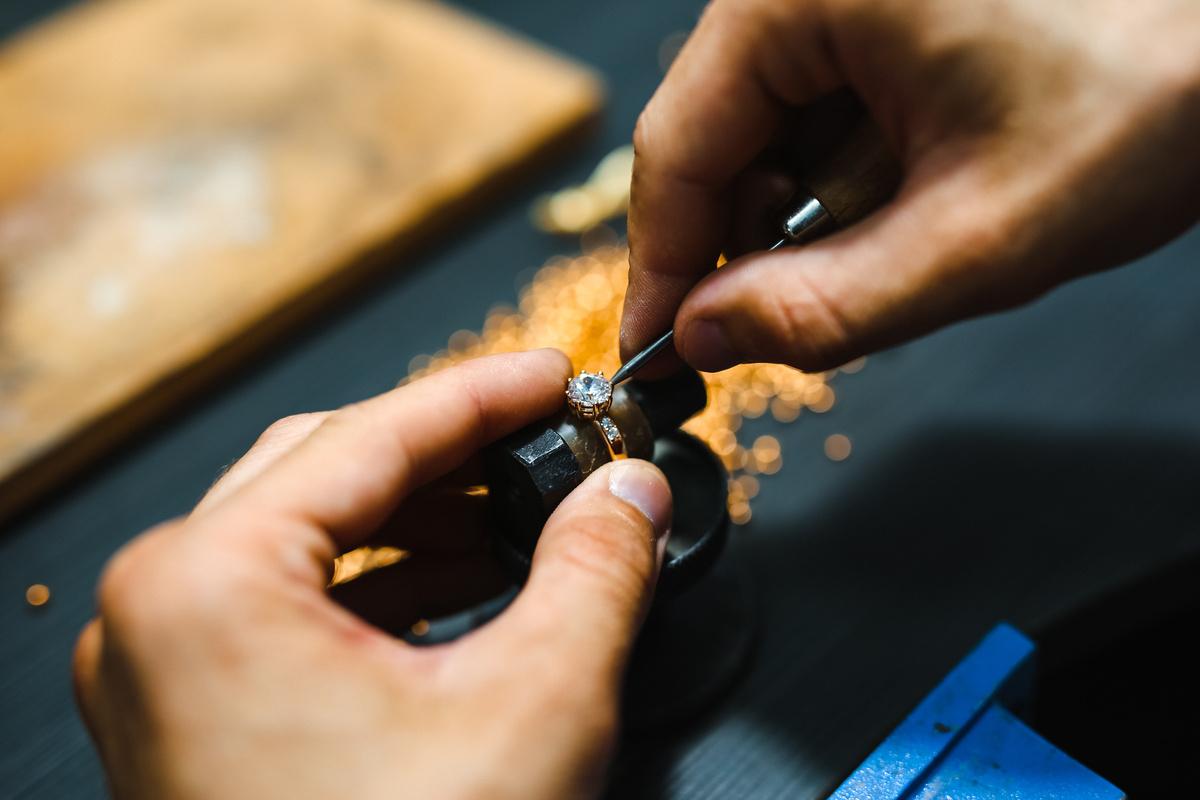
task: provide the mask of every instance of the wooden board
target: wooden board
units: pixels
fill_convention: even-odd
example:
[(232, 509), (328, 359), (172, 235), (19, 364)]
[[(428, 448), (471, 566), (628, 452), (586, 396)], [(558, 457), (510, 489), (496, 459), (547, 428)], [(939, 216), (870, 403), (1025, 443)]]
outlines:
[(488, 189), (586, 129), (602, 105), (600, 84), (590, 72), (444, 7), (408, 0), (98, 0), (65, 13), (0, 50), (0, 484), (1, 519), (257, 346), (297, 323), (380, 260), (457, 218)]

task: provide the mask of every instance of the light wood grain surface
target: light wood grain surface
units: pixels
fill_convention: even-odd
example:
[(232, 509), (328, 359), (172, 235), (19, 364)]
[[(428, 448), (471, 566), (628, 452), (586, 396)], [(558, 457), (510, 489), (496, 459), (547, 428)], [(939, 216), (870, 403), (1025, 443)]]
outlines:
[(23, 35), (0, 52), (0, 348), (0, 519), (265, 340), (294, 325), (378, 259), (462, 218), (470, 200), (585, 128), (602, 104), (599, 81), (588, 71), (445, 7), (411, 0), (103, 0), (78, 7)]

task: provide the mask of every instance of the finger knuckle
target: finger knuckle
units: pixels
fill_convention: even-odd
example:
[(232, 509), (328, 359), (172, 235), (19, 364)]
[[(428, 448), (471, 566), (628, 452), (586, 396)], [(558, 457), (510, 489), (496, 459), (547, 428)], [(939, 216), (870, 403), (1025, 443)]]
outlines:
[(162, 537), (180, 523), (173, 521), (156, 526), (127, 543), (113, 555), (103, 570), (97, 586), (97, 607), (99, 615), (103, 618), (115, 620), (126, 620), (143, 611), (156, 609), (157, 605), (147, 601), (148, 578), (156, 573), (157, 555)]
[(615, 602), (637, 602), (644, 592), (653, 566), (653, 557), (650, 536), (632, 517), (636, 512), (622, 509), (612, 512), (627, 517), (615, 525), (611, 515), (585, 515), (573, 521), (569, 534), (570, 540), (564, 556), (575, 569), (592, 577)]
[(260, 436), (258, 441), (260, 444), (272, 442), (282, 439), (290, 440), (300, 433), (307, 433), (317, 426), (328, 414), (318, 412), (313, 412), (286, 416), (269, 425)]
[(117, 636), (164, 639), (173, 631), (194, 630), (205, 625), (207, 619), (227, 617), (231, 607), (242, 603), (254, 585), (253, 570), (248, 566), (253, 559), (241, 557), (236, 547), (219, 554), (206, 547), (188, 549), (171, 536), (185, 523), (173, 521), (158, 526), (132, 540), (115, 554), (103, 571), (97, 587), (97, 612), (106, 629), (112, 629)]
[(758, 328), (771, 336), (773, 341), (760, 343), (765, 351), (777, 350), (782, 359), (793, 366), (806, 371), (817, 371), (834, 368), (847, 360), (847, 354), (854, 350), (856, 337), (834, 303), (816, 288), (812, 283), (797, 276), (790, 293), (771, 293), (765, 296), (760, 313), (764, 324)]
[(340, 428), (346, 426), (363, 424), (363, 421), (369, 421), (372, 417), (364, 401), (346, 404), (325, 416), (321, 423), (322, 428)]

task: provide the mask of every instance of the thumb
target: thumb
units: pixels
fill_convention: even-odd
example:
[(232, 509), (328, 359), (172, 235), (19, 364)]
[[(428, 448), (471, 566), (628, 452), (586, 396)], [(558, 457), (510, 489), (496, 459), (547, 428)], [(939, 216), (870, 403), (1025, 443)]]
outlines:
[(665, 552), (673, 510), (669, 485), (661, 472), (649, 462), (629, 459), (606, 464), (590, 476), (562, 502), (546, 524), (536, 549), (527, 585), (507, 612), (497, 622), (505, 629), (496, 633), (534, 657), (545, 656), (555, 668), (569, 667), (578, 677), (598, 679), (598, 685), (616, 689), (629, 650), (647, 608)]

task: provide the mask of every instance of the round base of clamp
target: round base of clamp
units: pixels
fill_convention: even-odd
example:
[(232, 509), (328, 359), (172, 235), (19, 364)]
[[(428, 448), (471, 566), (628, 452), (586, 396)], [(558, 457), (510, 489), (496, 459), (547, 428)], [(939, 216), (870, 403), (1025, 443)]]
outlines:
[(756, 637), (755, 622), (747, 587), (731, 563), (732, 558), (726, 557), (715, 564), (714, 568), (681, 594), (656, 600), (635, 645), (626, 674), (622, 704), (622, 714), (626, 731), (636, 733), (668, 727), (682, 722), (711, 706), (726, 694), (747, 663)]

